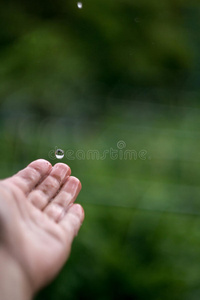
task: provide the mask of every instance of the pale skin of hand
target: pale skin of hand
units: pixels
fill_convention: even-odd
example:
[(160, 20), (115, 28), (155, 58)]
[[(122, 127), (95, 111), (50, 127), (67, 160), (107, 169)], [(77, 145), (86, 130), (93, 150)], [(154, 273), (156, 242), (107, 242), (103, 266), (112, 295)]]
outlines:
[(84, 212), (82, 207), (74, 202), (81, 189), (80, 181), (77, 178), (70, 176), (71, 172), (70, 168), (66, 164), (58, 163), (53, 168), (48, 161), (40, 159), (33, 162), (15, 175), (9, 178), (0, 181), (0, 294), (2, 300), (27, 300), (32, 299), (33, 295), (42, 287), (52, 280), (62, 267), (69, 256), (73, 240), (77, 233), (84, 219)]

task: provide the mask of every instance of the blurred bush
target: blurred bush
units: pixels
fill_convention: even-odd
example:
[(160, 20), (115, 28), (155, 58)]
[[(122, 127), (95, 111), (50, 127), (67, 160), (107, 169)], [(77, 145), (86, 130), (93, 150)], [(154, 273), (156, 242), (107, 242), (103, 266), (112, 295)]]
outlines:
[(147, 151), (146, 159), (115, 160), (108, 156), (104, 159), (78, 159), (70, 160), (65, 157), (62, 161), (70, 164), (73, 174), (81, 179), (83, 187), (79, 200), (86, 210), (86, 219), (77, 239), (74, 243), (71, 258), (55, 281), (38, 295), (35, 299), (95, 299), (99, 300), (116, 299), (142, 299), (185, 300), (199, 299), (200, 294), (199, 283), (200, 274), (199, 231), (200, 220), (199, 155), (199, 60), (199, 1), (162, 0), (84, 1), (82, 9), (78, 9), (75, 1), (37, 1), (9, 0), (0, 4), (0, 143), (1, 147), (0, 166), (0, 178), (11, 175), (34, 159), (42, 157), (54, 163), (58, 162), (49, 155), (57, 147), (67, 150), (78, 151), (98, 150), (102, 155), (104, 150), (114, 149), (119, 151), (118, 142), (122, 140), (125, 144), (124, 150)]
[[(0, 38), (1, 42), (0, 47), (1, 67), (0, 98), (9, 104), (14, 102), (18, 109), (27, 109), (44, 114), (55, 113), (84, 114), (88, 115), (105, 113), (108, 108), (108, 103), (122, 102), (122, 97), (127, 97), (133, 100), (143, 91), (148, 91), (145, 100), (152, 100), (151, 87), (168, 89), (174, 95), (176, 91), (184, 88), (190, 73), (195, 66), (195, 56), (194, 45), (190, 38), (191, 33), (196, 33), (197, 28), (193, 27), (193, 19), (198, 6), (186, 1), (130, 1), (88, 1), (83, 4), (83, 9), (78, 9), (75, 1), (62, 1), (58, 3), (54, 1), (10, 1), (1, 4), (0, 15), (1, 19)], [(168, 102), (169, 98), (163, 98), (161, 102)], [(179, 101), (178, 97), (173, 97), (173, 102)], [(191, 19), (187, 17), (192, 13)]]

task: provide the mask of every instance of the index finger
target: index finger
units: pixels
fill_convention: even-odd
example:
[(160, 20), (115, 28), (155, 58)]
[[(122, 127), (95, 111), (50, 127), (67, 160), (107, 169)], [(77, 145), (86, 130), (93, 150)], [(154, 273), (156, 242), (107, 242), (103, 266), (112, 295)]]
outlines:
[(21, 188), (24, 193), (30, 193), (33, 188), (49, 174), (52, 168), (52, 165), (46, 160), (42, 159), (38, 159), (38, 160), (32, 162), (24, 169), (20, 171), (9, 179), (9, 181)]

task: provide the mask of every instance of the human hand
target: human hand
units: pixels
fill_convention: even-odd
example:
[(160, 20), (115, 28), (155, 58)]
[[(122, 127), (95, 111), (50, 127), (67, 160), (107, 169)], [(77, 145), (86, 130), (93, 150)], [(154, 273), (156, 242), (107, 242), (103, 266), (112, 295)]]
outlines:
[[(59, 163), (52, 167), (48, 161), (42, 160), (36, 160), (15, 175), (7, 179), (0, 181), (0, 255), (4, 253), (3, 257), (14, 263), (15, 268), (26, 282), (29, 291), (30, 297), (39, 289), (54, 278), (69, 256), (72, 242), (78, 231), (84, 219), (84, 212), (82, 208), (79, 204), (73, 204), (81, 188), (80, 182), (77, 178), (70, 176), (71, 172), (70, 168), (63, 163)], [(2, 265), (4, 261), (0, 256), (1, 269), (0, 279), (4, 281)], [(9, 282), (9, 278), (5, 279)]]

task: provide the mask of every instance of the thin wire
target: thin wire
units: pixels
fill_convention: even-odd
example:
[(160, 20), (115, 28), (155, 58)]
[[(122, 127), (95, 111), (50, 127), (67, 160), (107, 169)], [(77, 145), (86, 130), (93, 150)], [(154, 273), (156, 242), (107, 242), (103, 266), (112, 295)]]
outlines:
[(152, 209), (148, 207), (137, 207), (126, 205), (106, 203), (96, 203), (88, 201), (84, 201), (82, 204), (83, 206), (86, 205), (97, 206), (113, 208), (120, 209), (129, 209), (133, 210), (138, 211), (149, 213), (170, 214), (181, 216), (192, 217), (200, 217), (200, 212), (195, 211), (188, 212), (182, 211), (168, 210), (156, 209)]
[[(178, 111), (183, 110), (187, 110), (196, 111), (194, 112), (200, 111), (199, 105), (198, 107), (196, 103), (197, 102), (192, 103), (195, 106), (191, 106), (191, 103), (191, 102), (190, 101), (190, 106), (186, 104), (187, 105), (179, 105), (163, 103), (155, 102), (150, 102), (142, 100), (143, 101), (136, 100), (132, 101), (128, 98), (123, 98), (125, 97), (117, 98), (111, 96), (107, 98), (113, 102), (111, 103), (115, 103), (115, 108), (120, 107), (127, 107), (127, 103), (129, 106), (139, 106), (143, 108), (146, 107), (152, 107), (152, 111), (153, 111), (158, 108), (160, 110), (165, 110), (167, 109), (172, 110), (177, 109)], [(149, 91), (151, 96), (153, 92), (161, 92), (162, 94), (167, 90), (165, 89), (150, 89), (146, 91), (145, 92), (148, 97)], [(101, 97), (94, 94), (95, 95), (90, 95), (92, 99), (97, 99), (100, 101), (105, 100), (105, 97)], [(137, 96), (137, 91), (135, 97), (140, 98), (142, 95), (142, 99), (144, 99), (143, 95), (144, 96), (145, 96), (143, 91), (140, 91)], [(190, 96), (191, 92), (191, 91), (185, 90), (184, 92), (186, 95), (187, 91)], [(198, 91), (194, 91), (194, 93), (198, 93)], [(119, 99), (122, 102), (118, 102)]]

